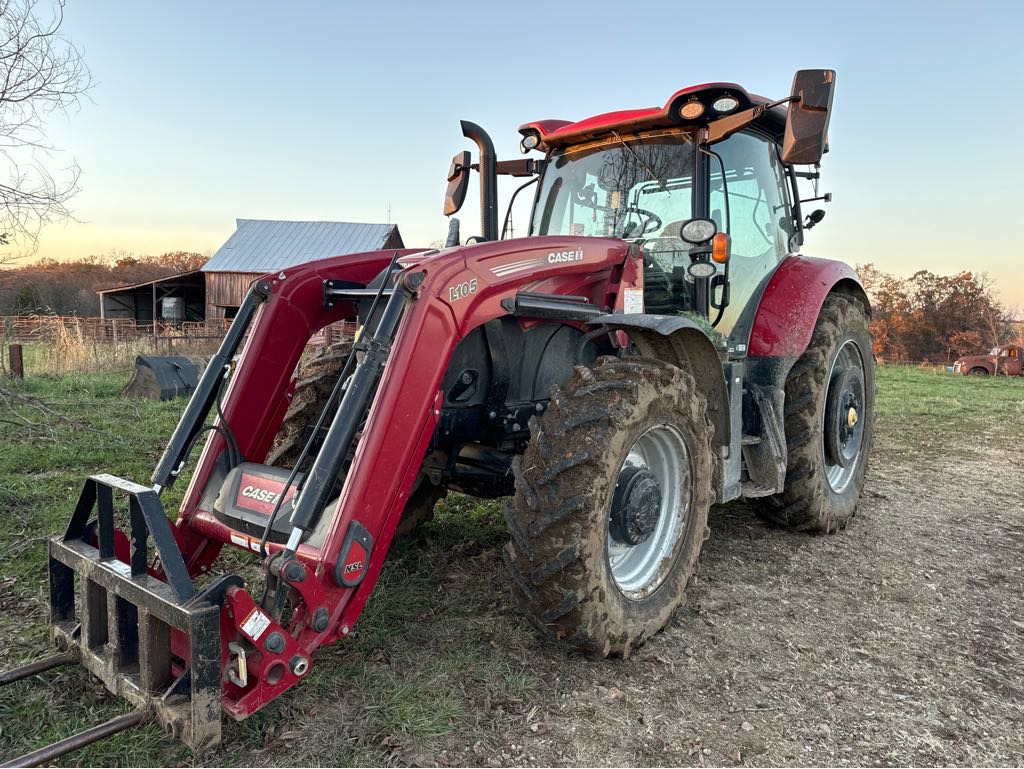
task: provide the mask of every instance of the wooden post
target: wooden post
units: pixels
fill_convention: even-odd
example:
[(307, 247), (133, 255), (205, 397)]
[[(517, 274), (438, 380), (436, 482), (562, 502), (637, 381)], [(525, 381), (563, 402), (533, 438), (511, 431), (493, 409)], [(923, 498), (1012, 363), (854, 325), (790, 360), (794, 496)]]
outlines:
[(9, 347), (9, 357), (11, 376), (17, 379), (24, 379), (24, 371), (23, 352), (21, 344), (11, 344)]

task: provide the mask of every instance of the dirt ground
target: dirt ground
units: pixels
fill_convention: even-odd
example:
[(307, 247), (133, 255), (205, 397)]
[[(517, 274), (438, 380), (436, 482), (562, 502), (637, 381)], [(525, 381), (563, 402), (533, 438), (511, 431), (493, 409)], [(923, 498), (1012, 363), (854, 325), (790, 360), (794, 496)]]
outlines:
[[(857, 517), (843, 534), (824, 537), (797, 535), (765, 526), (743, 502), (714, 510), (699, 573), (688, 591), (689, 601), (667, 628), (630, 659), (599, 662), (571, 657), (536, 640), (508, 599), (498, 548), (449, 555), (438, 587), (449, 599), (428, 627), (480, 625), (501, 657), (535, 685), (531, 691), (496, 703), (471, 688), (462, 694), (475, 704), (479, 731), (459, 727), (431, 746), (394, 736), (388, 761), (401, 764), (566, 765), (1021, 765), (1024, 760), (1024, 433), (1018, 422), (969, 421), (924, 404), (919, 415), (898, 402), (916, 395), (883, 380), (881, 415), (868, 483)], [(323, 761), (324, 754), (308, 743), (284, 761)], [(445, 654), (437, 632), (427, 632), (422, 653)], [(1020, 397), (1005, 401), (1003, 417), (1024, 412)]]
[[(399, 546), (351, 641), (318, 652), (310, 679), (243, 724), (226, 724), (224, 747), (212, 756), (192, 757), (151, 727), (130, 739), (68, 760), (89, 765), (164, 764), (307, 765), (364, 764), (517, 766), (560, 765), (1018, 765), (1024, 763), (1024, 389), (1000, 396), (998, 419), (980, 418), (969, 400), (955, 393), (934, 407), (906, 408), (905, 401), (924, 402), (931, 380), (921, 383), (921, 396), (887, 376), (882, 378), (879, 427), (865, 494), (854, 522), (840, 535), (816, 537), (776, 530), (760, 522), (743, 502), (714, 509), (698, 575), (688, 589), (689, 602), (665, 629), (628, 660), (594, 661), (571, 656), (540, 641), (512, 603), (500, 554), (505, 537), (496, 508), (470, 517), (441, 516), (413, 541)], [(76, 701), (110, 701), (82, 672), (72, 670), (51, 681), (66, 691), (85, 688)], [(70, 705), (47, 700), (39, 708), (40, 725)], [(43, 621), (38, 610), (22, 607), (34, 624)]]
[[(503, 765), (817, 765), (1020, 764), (1024, 759), (1024, 485), (1020, 451), (998, 446), (963, 453), (928, 452), (926, 461), (882, 434), (877, 444), (868, 488), (854, 524), (841, 536), (811, 538), (769, 529), (740, 504), (717, 511), (687, 608), (677, 614), (670, 627), (629, 660), (598, 663), (565, 658), (540, 646), (521, 661), (544, 683), (544, 695), (528, 726), (510, 729), (492, 742), (458, 746), (437, 755), (405, 755), (404, 760)], [(500, 579), (496, 553), (478, 564)]]

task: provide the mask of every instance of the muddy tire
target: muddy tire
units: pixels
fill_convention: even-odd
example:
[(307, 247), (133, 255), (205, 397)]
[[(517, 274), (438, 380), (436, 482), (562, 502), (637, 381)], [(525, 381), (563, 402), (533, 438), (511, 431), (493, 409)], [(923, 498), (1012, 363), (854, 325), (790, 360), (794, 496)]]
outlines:
[(976, 367), (969, 370), (969, 375), (974, 376), (988, 376), (990, 372), (986, 368), (982, 367)]
[(547, 637), (592, 656), (627, 655), (664, 626), (681, 602), (708, 532), (707, 517), (712, 498), (712, 427), (707, 419), (707, 402), (688, 373), (660, 361), (642, 358), (601, 358), (593, 368), (577, 366), (567, 384), (553, 388), (548, 411), (530, 421), (531, 440), (524, 454), (514, 462), (516, 494), (505, 511), (511, 537), (504, 556), (512, 577), (515, 597), (532, 623)]
[[(331, 345), (306, 364), (300, 368), (300, 377), (296, 385), (291, 402), (266, 459), (267, 464), (285, 467), (294, 467), (308, 439), (307, 429), (314, 425), (328, 400), (352, 348), (352, 341), (346, 341)], [(308, 457), (300, 471), (308, 470), (312, 457)], [(332, 408), (325, 425), (329, 424), (336, 408)]]
[(447, 496), (448, 490), (444, 485), (434, 485), (425, 476), (421, 475), (416, 479), (413, 490), (403, 510), (402, 517), (396, 529), (396, 536), (409, 536), (420, 526), (430, 521), (433, 517), (436, 505)]
[(825, 301), (809, 346), (790, 371), (785, 388), (785, 429), (788, 451), (786, 486), (782, 494), (752, 501), (759, 515), (772, 523), (804, 532), (833, 533), (845, 528), (855, 513), (864, 483), (873, 438), (875, 392), (874, 361), (867, 311), (859, 301), (833, 293)]
[[(329, 397), (352, 349), (352, 341), (347, 341), (331, 345), (303, 367), (290, 404), (268, 456), (266, 463), (283, 467), (292, 467), (298, 459), (308, 439), (308, 428), (315, 424)], [(436, 504), (447, 495), (445, 486), (435, 486), (422, 476), (417, 481), (396, 531), (399, 536), (410, 534), (421, 524), (432, 519)], [(309, 456), (299, 470), (306, 471), (312, 464), (313, 456)], [(325, 425), (329, 424), (336, 410), (335, 406), (328, 415)]]

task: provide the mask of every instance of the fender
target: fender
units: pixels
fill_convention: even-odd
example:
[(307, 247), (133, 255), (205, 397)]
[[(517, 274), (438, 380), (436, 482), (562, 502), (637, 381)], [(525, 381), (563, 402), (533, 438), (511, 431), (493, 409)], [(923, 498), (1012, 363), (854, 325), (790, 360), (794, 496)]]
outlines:
[(796, 359), (805, 351), (809, 343), (825, 298), (834, 291), (846, 293), (860, 300), (870, 312), (870, 302), (854, 270), (846, 264), (832, 260), (792, 255), (786, 257), (778, 266), (769, 281), (760, 300), (750, 334), (748, 354), (753, 357), (771, 357)]
[(728, 447), (730, 443), (730, 406), (721, 359), (717, 350), (700, 326), (686, 317), (642, 314), (611, 314), (597, 317), (587, 323), (626, 332), (642, 355), (659, 359), (677, 366), (689, 372), (695, 378), (699, 390), (706, 394), (708, 401), (708, 416), (714, 427), (714, 441), (716, 445)]

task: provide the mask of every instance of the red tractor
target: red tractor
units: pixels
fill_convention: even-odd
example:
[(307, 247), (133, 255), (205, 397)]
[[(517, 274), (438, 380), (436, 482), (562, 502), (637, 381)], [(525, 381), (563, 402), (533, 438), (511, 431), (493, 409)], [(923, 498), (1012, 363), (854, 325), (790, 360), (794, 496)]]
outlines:
[[(592, 656), (627, 655), (662, 628), (681, 601), (707, 535), (709, 507), (745, 496), (773, 523), (802, 531), (833, 532), (843, 528), (857, 509), (872, 439), (874, 378), (868, 299), (850, 266), (798, 254), (805, 232), (824, 216), (820, 209), (804, 217), (797, 179), (817, 178), (832, 102), (834, 71), (798, 71), (790, 97), (773, 102), (726, 82), (683, 88), (660, 107), (609, 113), (578, 121), (546, 120), (523, 124), (521, 150), (544, 155), (499, 163), (485, 131), (465, 121), (461, 128), (479, 147), (478, 162), (461, 152), (450, 167), (446, 214), (460, 209), (472, 170), (480, 175), (482, 234), (460, 245), (456, 219), (443, 250), (363, 253), (295, 266), (256, 281), (186, 408), (148, 486), (101, 474), (88, 478), (66, 531), (48, 542), (52, 637), (64, 653), (31, 669), (78, 659), (113, 691), (138, 705), (140, 712), (105, 727), (107, 734), (151, 713), (198, 750), (220, 740), (221, 711), (242, 720), (300, 681), (314, 663), (317, 648), (348, 636), (373, 589), (396, 531), (424, 519), (448, 489), (480, 497), (509, 497), (506, 560), (523, 613), (544, 637)], [(536, 187), (528, 238), (500, 239), (496, 193), (498, 173), (527, 177)], [(348, 320), (361, 326), (354, 345), (325, 355), (295, 377), (307, 340), (327, 324)], [(263, 578), (250, 581), (218, 570), (218, 556), (226, 545), (262, 558)], [(184, 500), (175, 519), (166, 517), (160, 496), (183, 473), (202, 444)]]

